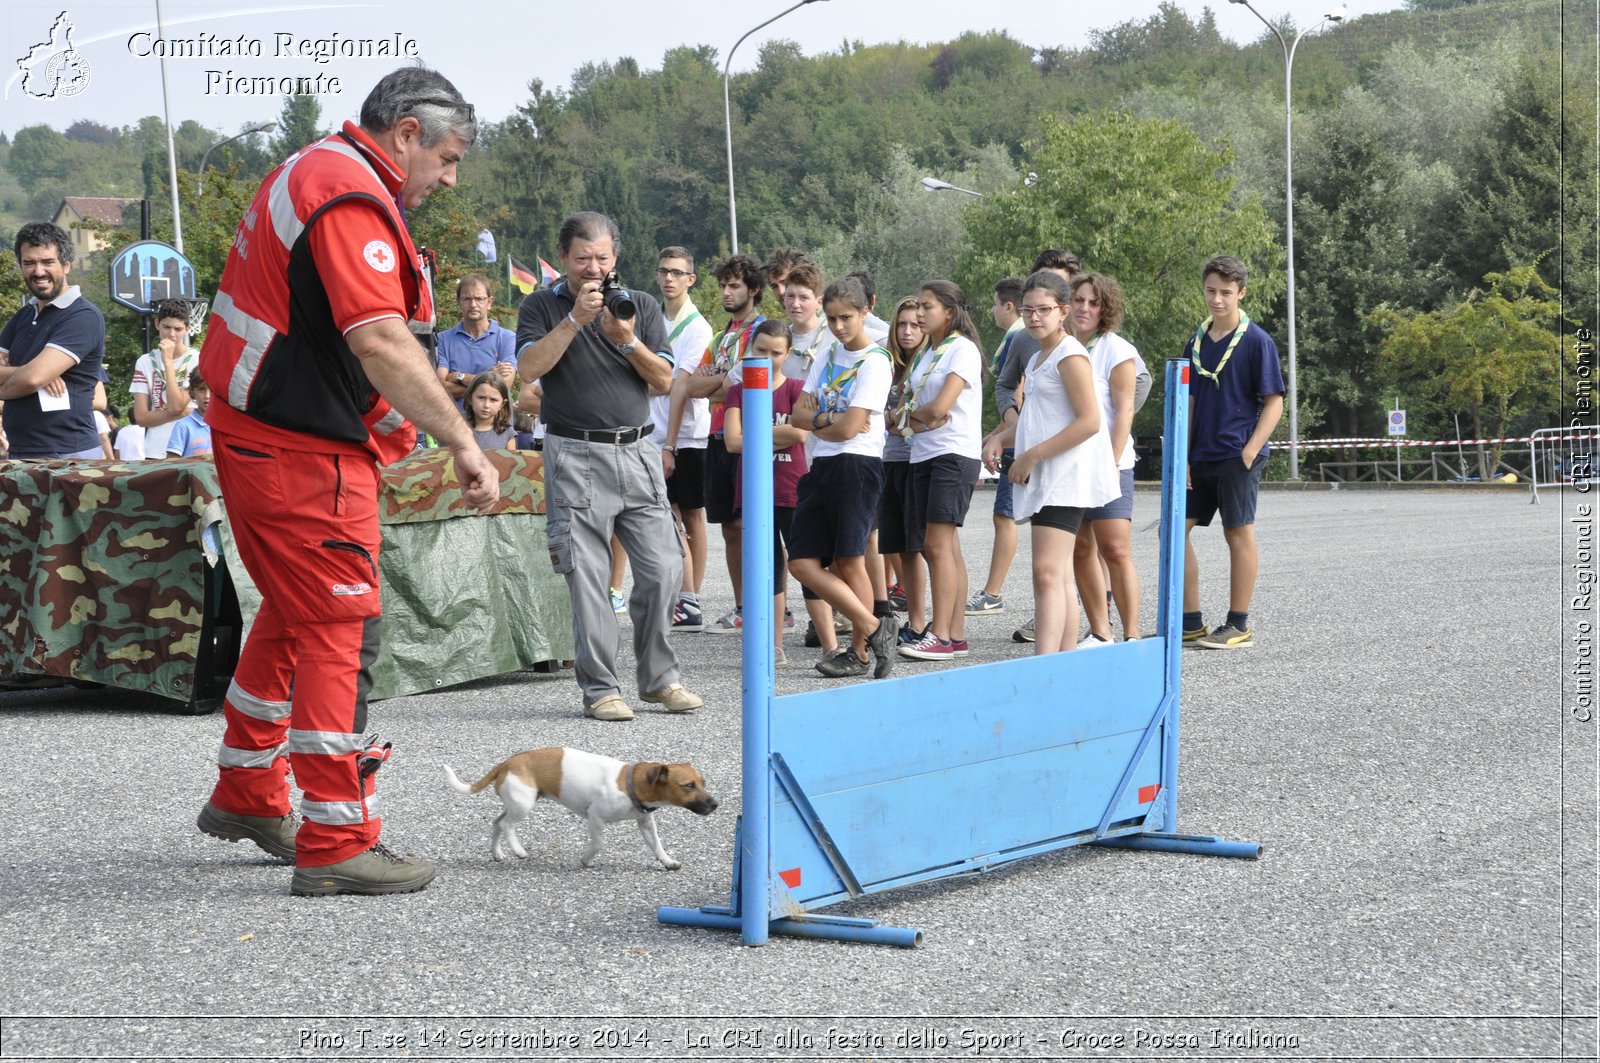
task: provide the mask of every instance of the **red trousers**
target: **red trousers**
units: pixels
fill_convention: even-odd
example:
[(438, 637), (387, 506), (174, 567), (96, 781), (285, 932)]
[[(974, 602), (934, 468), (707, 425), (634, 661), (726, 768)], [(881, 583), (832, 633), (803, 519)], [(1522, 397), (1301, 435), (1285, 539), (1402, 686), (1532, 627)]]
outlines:
[(364, 746), (370, 671), (379, 649), (380, 603), (378, 569), (377, 468), (370, 457), (296, 451), (245, 441), (213, 429), (214, 454), (233, 538), (245, 567), (264, 600), (250, 631), (224, 702), (226, 727), (218, 757), (219, 778), (211, 801), (224, 811), (253, 816), (282, 816), (291, 811), (287, 776), (291, 770), (302, 793), (296, 862), (300, 866), (322, 866), (348, 859), (377, 843), (381, 828), (373, 776), (361, 781), (356, 764)]

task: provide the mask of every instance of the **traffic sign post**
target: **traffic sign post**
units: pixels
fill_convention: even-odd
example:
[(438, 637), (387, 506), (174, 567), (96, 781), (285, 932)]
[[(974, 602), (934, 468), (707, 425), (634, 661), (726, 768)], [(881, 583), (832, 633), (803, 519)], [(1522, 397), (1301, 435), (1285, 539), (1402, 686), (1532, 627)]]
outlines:
[(1406, 410), (1399, 408), (1397, 397), (1388, 417), (1388, 431), (1390, 436), (1396, 438), (1396, 464), (1397, 482), (1403, 482), (1403, 474), (1401, 466), (1401, 451), (1399, 439), (1407, 434), (1406, 419)]

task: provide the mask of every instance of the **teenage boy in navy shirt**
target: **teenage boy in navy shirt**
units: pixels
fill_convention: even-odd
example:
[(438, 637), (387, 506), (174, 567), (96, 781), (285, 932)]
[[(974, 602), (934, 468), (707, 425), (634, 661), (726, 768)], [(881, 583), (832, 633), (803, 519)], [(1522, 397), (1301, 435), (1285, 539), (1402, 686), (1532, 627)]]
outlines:
[(1282, 416), (1285, 389), (1274, 339), (1242, 313), (1240, 303), (1246, 292), (1247, 268), (1238, 257), (1223, 255), (1208, 260), (1202, 271), (1204, 295), (1210, 315), (1195, 332), (1184, 353), (1192, 362), (1189, 470), (1186, 536), (1198, 525), (1207, 526), (1220, 508), (1230, 559), (1230, 602), (1225, 624), (1208, 634), (1200, 610), (1198, 561), (1192, 543), (1186, 539), (1183, 640), (1207, 649), (1234, 649), (1254, 646), (1248, 613), (1258, 570), (1258, 554), (1253, 525), (1260, 478), (1269, 453), (1268, 439)]

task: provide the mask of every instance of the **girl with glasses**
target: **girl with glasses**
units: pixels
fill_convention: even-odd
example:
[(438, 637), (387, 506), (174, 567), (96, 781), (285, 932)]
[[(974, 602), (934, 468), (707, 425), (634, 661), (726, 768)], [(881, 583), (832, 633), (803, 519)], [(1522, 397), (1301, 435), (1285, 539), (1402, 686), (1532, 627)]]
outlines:
[(985, 460), (998, 460), (1000, 450), (1014, 442), (1015, 459), (1004, 472), (1014, 485), (1014, 510), (1017, 523), (1031, 523), (1033, 584), (1035, 601), (1035, 653), (1040, 654), (1076, 649), (1079, 624), (1073, 562), (1075, 539), (1086, 509), (1106, 504), (1119, 496), (1118, 475), (1095, 386), (1089, 353), (1067, 328), (1072, 287), (1055, 273), (1040, 271), (1030, 276), (1024, 286), (1022, 312), (1025, 327), (1041, 347), (1023, 371), (1023, 398), (1016, 424), (996, 434), (985, 447)]

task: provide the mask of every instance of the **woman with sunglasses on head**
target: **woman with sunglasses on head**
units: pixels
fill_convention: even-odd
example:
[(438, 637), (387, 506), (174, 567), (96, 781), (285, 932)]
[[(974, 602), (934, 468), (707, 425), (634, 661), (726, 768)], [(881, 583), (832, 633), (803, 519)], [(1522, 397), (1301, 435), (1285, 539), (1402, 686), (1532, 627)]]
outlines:
[(1132, 444), (1132, 424), (1137, 405), (1137, 386), (1143, 362), (1136, 348), (1118, 332), (1124, 317), (1125, 302), (1122, 288), (1115, 278), (1101, 273), (1087, 273), (1072, 277), (1069, 329), (1089, 353), (1104, 424), (1111, 441), (1119, 477), (1120, 497), (1085, 513), (1075, 545), (1075, 568), (1090, 632), (1080, 645), (1105, 645), (1112, 641), (1111, 621), (1099, 568), (1103, 559), (1111, 593), (1121, 617), (1125, 641), (1140, 638), (1140, 587), (1131, 549), (1135, 457)]
[(910, 368), (897, 424), (912, 441), (907, 549), (921, 549), (928, 563), (932, 610), (928, 631), (919, 641), (900, 646), (900, 654), (918, 660), (944, 661), (969, 655), (964, 629), (968, 582), (959, 536), (978, 476), (982, 446), (982, 355), (963, 291), (947, 279), (924, 283), (918, 297), (918, 320), (927, 344)]
[[(917, 297), (911, 295), (900, 300), (891, 316), (889, 335), (884, 345), (894, 364), (894, 383), (890, 392), (886, 422), (887, 436), (883, 454), (884, 485), (880, 503), (878, 546), (887, 567), (891, 603), (906, 612), (907, 621), (898, 634), (902, 644), (919, 641), (926, 633), (926, 573), (921, 553), (907, 549), (908, 498), (912, 447), (911, 441), (903, 436), (896, 425), (897, 413), (902, 405), (910, 369), (926, 346), (918, 315)], [(899, 604), (894, 601), (896, 588), (904, 598)]]
[(1014, 510), (1017, 523), (1031, 523), (1033, 584), (1035, 601), (1035, 651), (1038, 655), (1077, 648), (1078, 616), (1073, 560), (1075, 539), (1085, 511), (1115, 500), (1120, 495), (1118, 474), (1095, 385), (1089, 352), (1067, 329), (1072, 287), (1056, 273), (1041, 271), (1030, 276), (1024, 286), (1022, 312), (1025, 327), (1041, 346), (1023, 371), (1023, 398), (1017, 422), (991, 437), (984, 449), (984, 460), (992, 468), (998, 464), (1001, 450), (1014, 442), (1015, 459), (1003, 473), (1014, 485)]

